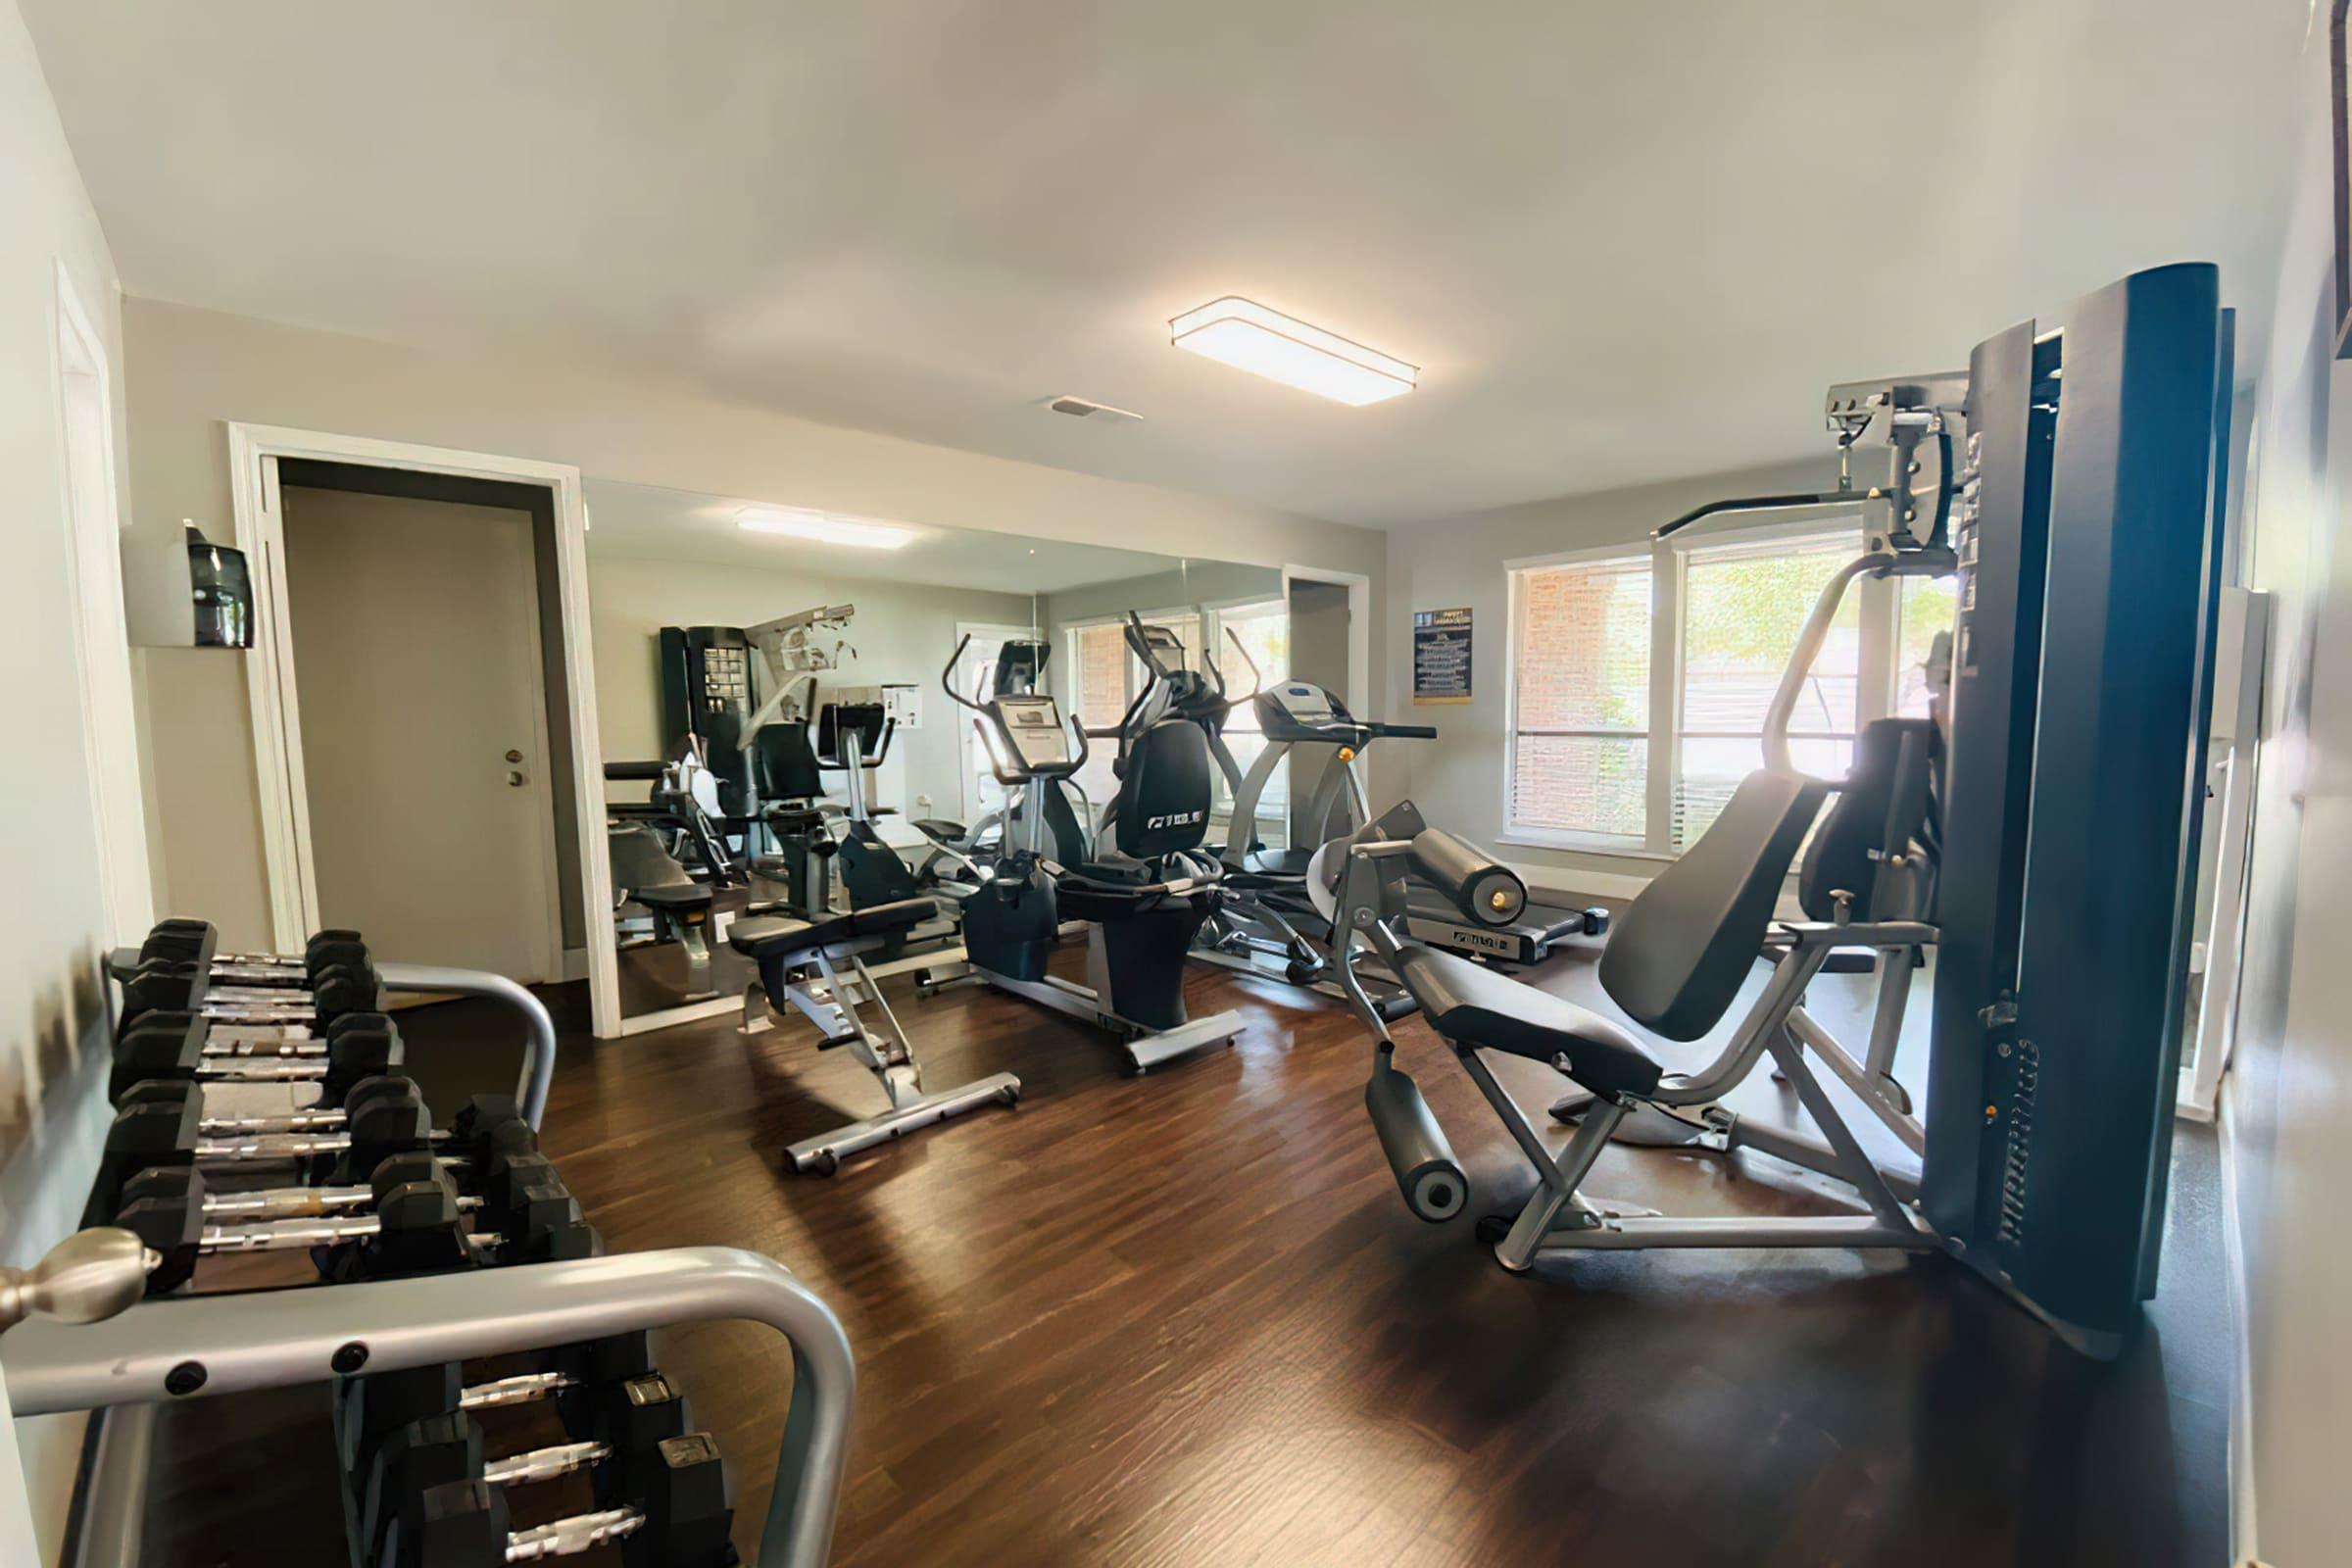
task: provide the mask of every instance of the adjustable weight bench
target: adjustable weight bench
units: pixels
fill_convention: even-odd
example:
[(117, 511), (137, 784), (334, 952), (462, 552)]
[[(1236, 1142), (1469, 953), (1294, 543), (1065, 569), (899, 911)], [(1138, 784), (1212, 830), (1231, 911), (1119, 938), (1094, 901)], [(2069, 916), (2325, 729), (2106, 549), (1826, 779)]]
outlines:
[(690, 1001), (713, 995), (708, 934), (712, 924), (713, 893), (709, 885), (695, 881), (679, 862), (662, 848), (654, 830), (639, 822), (613, 822), (608, 824), (608, 844), (617, 913), (625, 913), (626, 906), (634, 904), (650, 916), (652, 935), (620, 947), (677, 942), (686, 958), (686, 998)]
[[(736, 922), (728, 934), (731, 948), (756, 962), (768, 1007), (780, 1013), (788, 1004), (820, 1029), (819, 1050), (848, 1046), (880, 1081), (891, 1102), (888, 1110), (791, 1146), (788, 1152), (798, 1171), (833, 1175), (843, 1157), (935, 1124), (992, 1101), (1010, 1105), (1018, 1100), (1021, 1084), (1013, 1073), (999, 1072), (953, 1090), (926, 1096), (908, 1039), (864, 961), (866, 956), (893, 947), (918, 926), (937, 919), (936, 903), (914, 897), (816, 920), (750, 919)], [(885, 1020), (885, 1033), (868, 1028), (858, 1009), (869, 1002)]]

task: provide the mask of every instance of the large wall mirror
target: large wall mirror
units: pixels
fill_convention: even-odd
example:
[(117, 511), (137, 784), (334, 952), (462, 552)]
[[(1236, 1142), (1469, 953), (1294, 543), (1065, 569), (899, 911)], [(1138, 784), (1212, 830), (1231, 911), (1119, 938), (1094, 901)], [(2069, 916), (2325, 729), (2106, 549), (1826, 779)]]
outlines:
[[(949, 662), (965, 696), (1024, 671), (1000, 656), (1009, 642), (1043, 645), (1037, 684), (1092, 729), (1112, 728), (1149, 676), (1126, 636), (1130, 615), (1172, 634), (1183, 662), (1239, 696), (1296, 675), (1345, 693), (1351, 679), (1348, 590), (1257, 566), (932, 526), (845, 527), (759, 501), (588, 479), (595, 668), (615, 906), (595, 923), (615, 950), (616, 1015), (627, 1034), (741, 1006), (752, 966), (728, 946), (735, 923), (752, 918), (813, 918), (851, 906), (849, 879), (891, 858), (909, 869), (1001, 811), (1004, 801), (973, 722), (942, 690)], [(1248, 701), (1236, 705), (1225, 729), (1236, 774), (1217, 778), (1214, 841), (1230, 841), (1239, 795), (1249, 842), (1279, 850), (1299, 833), (1292, 804), (1313, 793), (1304, 756), (1256, 769), (1264, 742)], [(1077, 781), (1097, 809), (1116, 791), (1106, 744)]]

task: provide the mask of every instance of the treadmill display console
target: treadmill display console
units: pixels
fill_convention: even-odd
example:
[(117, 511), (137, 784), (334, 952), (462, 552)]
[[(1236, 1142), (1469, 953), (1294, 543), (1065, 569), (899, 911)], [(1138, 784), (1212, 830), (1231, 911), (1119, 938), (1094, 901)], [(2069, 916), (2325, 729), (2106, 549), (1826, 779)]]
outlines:
[(1349, 727), (1353, 720), (1337, 699), (1319, 686), (1303, 681), (1287, 681), (1259, 693), (1253, 702), (1265, 738), (1272, 743), (1331, 740), (1333, 729)]

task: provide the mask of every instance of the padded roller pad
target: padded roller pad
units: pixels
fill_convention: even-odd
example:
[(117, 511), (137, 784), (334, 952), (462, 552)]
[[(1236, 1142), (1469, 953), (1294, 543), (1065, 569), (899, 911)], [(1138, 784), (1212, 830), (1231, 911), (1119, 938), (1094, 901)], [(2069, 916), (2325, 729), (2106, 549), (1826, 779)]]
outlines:
[(1397, 954), (1395, 968), (1434, 1030), (1460, 1049), (1493, 1048), (1551, 1064), (1565, 1057), (1569, 1077), (1597, 1095), (1643, 1098), (1657, 1091), (1662, 1067), (1624, 1028), (1583, 1007), (1460, 956), (1417, 944), (1405, 944)]

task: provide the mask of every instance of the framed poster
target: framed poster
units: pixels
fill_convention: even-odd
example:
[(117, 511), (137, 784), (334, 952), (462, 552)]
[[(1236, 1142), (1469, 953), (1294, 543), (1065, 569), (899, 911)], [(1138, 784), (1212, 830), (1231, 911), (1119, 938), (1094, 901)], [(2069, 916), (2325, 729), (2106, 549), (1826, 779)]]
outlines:
[(1463, 704), (1472, 701), (1472, 609), (1466, 608), (1413, 612), (1413, 703), (1417, 704)]

